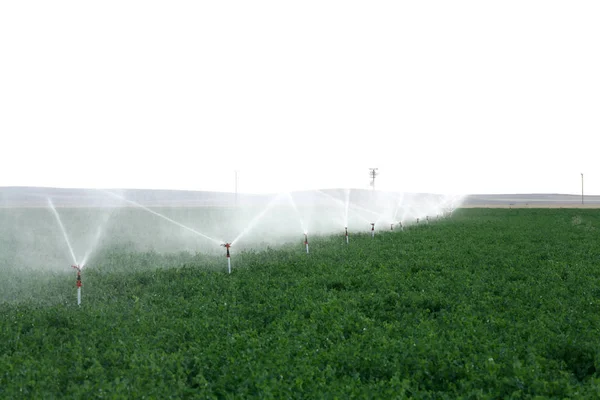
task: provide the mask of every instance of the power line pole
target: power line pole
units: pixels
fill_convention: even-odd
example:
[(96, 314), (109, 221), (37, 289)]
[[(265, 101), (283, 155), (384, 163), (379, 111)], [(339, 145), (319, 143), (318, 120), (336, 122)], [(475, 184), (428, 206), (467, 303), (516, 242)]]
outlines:
[(582, 192), (581, 199), (581, 203), (583, 206), (584, 202), (584, 175), (585, 174), (581, 173), (581, 188)]
[(369, 174), (371, 178), (371, 183), (370, 183), (373, 188), (373, 192), (375, 189), (375, 179), (378, 174), (378, 168), (369, 168), (370, 171)]

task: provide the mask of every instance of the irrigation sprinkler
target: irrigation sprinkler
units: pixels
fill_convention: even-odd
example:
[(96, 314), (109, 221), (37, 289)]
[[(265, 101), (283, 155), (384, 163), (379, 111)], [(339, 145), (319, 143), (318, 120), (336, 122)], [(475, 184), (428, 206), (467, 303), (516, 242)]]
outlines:
[(371, 227), (372, 238), (374, 238), (375, 232), (374, 228), (375, 224), (376, 223), (371, 223), (372, 229)]
[(394, 229), (394, 225), (392, 222), (390, 225), (390, 230), (393, 231)]
[(428, 225), (429, 223), (429, 216), (426, 216), (426, 221)]
[(306, 252), (308, 255), (309, 251), (308, 235), (306, 231), (304, 234), (304, 243), (306, 248)]
[(345, 229), (345, 236), (346, 244), (350, 243), (349, 242), (348, 228), (346, 226)]
[(416, 220), (417, 226), (419, 223), (419, 218), (417, 218)]
[(402, 232), (403, 230), (404, 232), (404, 227), (401, 221), (398, 223), (398, 224)]
[(228, 269), (228, 273), (231, 274), (231, 268), (230, 251), (231, 243), (225, 243), (220, 245), (226, 248), (226, 253)]
[(77, 280), (76, 284), (77, 288), (77, 305), (80, 306), (81, 302), (81, 289), (82, 285), (81, 278), (81, 267), (78, 265), (72, 265), (72, 269), (73, 268), (77, 270)]

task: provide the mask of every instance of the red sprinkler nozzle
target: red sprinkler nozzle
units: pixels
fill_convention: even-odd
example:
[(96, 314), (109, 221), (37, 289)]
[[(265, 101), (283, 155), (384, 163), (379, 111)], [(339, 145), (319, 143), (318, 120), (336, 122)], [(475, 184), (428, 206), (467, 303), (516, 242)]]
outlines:
[(77, 286), (78, 288), (82, 287), (81, 276), (81, 267), (78, 265), (72, 265), (72, 268), (77, 269)]
[(230, 252), (229, 250), (231, 246), (231, 243), (225, 243), (220, 245), (226, 248), (226, 257), (229, 258), (230, 258)]
[(372, 227), (372, 229), (370, 230), (374, 231), (374, 227), (375, 223), (371, 223)]

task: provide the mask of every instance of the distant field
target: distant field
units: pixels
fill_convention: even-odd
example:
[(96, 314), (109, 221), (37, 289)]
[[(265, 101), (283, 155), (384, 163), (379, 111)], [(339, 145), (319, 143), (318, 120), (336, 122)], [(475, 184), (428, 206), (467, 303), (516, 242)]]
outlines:
[[(410, 398), (598, 398), (600, 394), (600, 249), (598, 238), (600, 215), (595, 209), (461, 209), (451, 218), (399, 231), (352, 235), (348, 246), (341, 235), (312, 238), (308, 255), (300, 240), (279, 247), (233, 252), (234, 273), (227, 275), (224, 257), (191, 252), (158, 252), (137, 249), (129, 244), (109, 244), (99, 251), (83, 276), (84, 303), (76, 307), (74, 271), (10, 272), (12, 298), (0, 303), (0, 398), (30, 398), (174, 398)], [(6, 279), (1, 279), (0, 290), (6, 291)], [(12, 253), (4, 242), (2, 255)]]
[(600, 208), (600, 203), (585, 204), (577, 203), (557, 203), (551, 202), (549, 203), (511, 203), (507, 204), (499, 203), (483, 203), (473, 204), (465, 203), (460, 206), (460, 208), (564, 208), (587, 209), (596, 209)]
[(461, 205), (462, 208), (600, 208), (600, 196), (584, 196), (583, 201), (581, 195), (547, 194), (499, 194), (497, 195), (470, 195), (465, 197)]

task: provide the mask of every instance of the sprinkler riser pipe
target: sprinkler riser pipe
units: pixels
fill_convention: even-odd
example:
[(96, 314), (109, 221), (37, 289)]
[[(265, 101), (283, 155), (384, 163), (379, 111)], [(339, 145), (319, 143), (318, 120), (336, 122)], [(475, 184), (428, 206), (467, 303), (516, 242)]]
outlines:
[(77, 305), (80, 306), (81, 302), (81, 289), (82, 285), (81, 276), (81, 266), (79, 265), (72, 265), (72, 269), (73, 268), (77, 270), (77, 278), (76, 282), (77, 292)]
[(231, 246), (231, 243), (225, 243), (220, 245), (226, 248), (226, 255), (228, 267), (228, 273), (231, 274), (231, 267), (230, 256), (230, 252), (229, 250)]
[(306, 232), (304, 235), (305, 241), (304, 239), (304, 243), (306, 248), (306, 252), (307, 254), (309, 253), (309, 249), (308, 236)]

